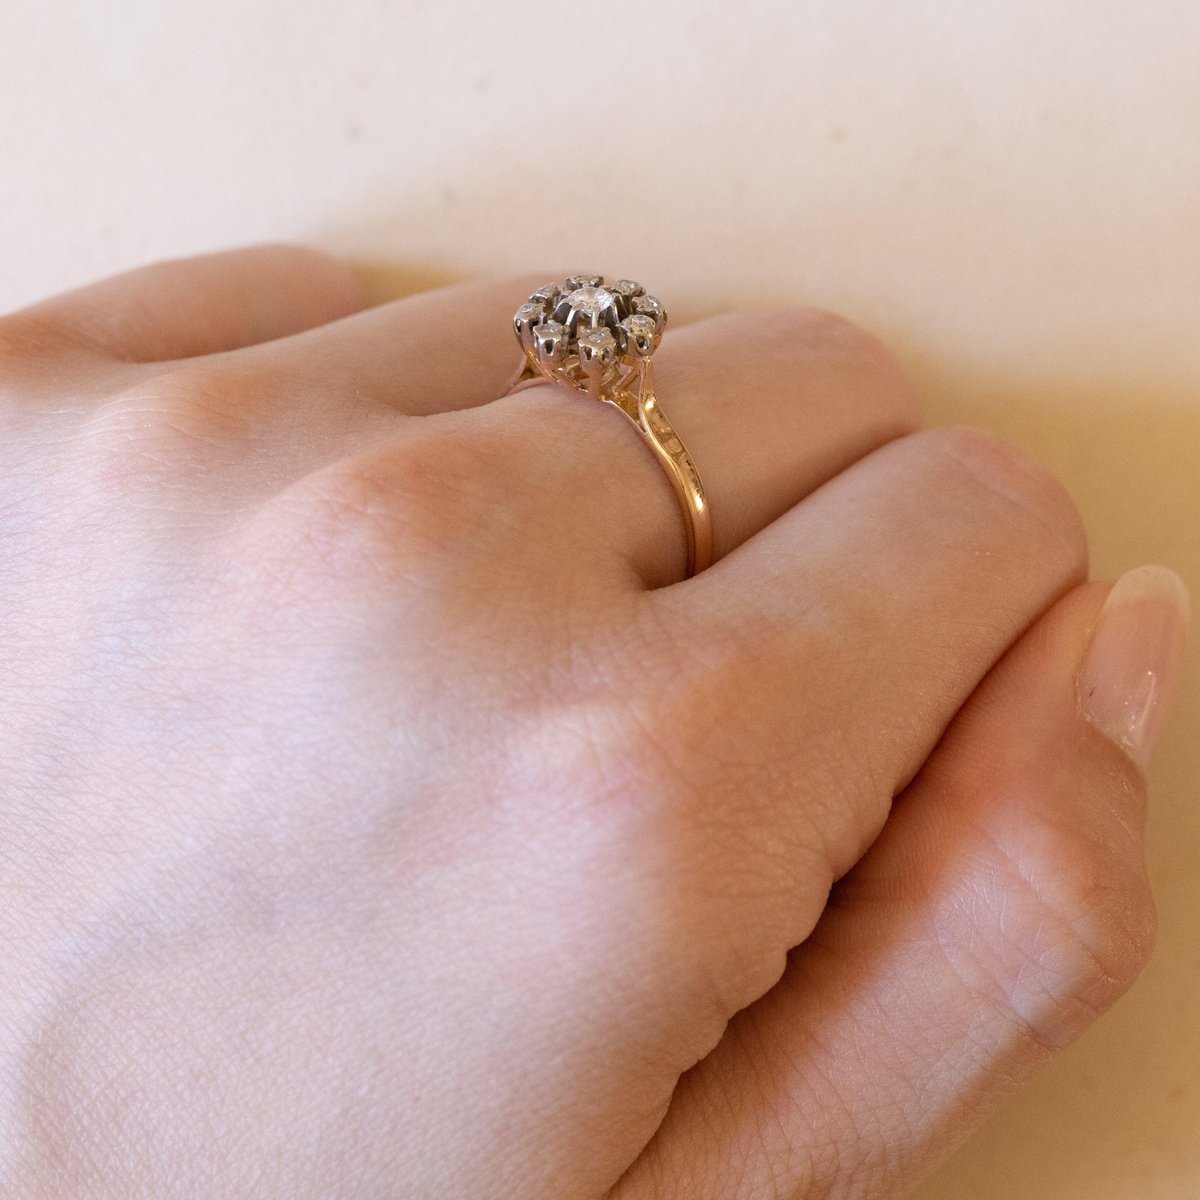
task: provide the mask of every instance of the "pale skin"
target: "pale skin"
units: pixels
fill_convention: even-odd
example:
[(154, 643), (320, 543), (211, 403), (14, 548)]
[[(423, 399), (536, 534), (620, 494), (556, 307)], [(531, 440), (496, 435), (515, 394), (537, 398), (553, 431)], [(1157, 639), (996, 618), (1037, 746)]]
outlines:
[[(1081, 708), (1079, 672), (1111, 584), (1087, 581), (1085, 532), (1065, 491), (1045, 471), (990, 435), (963, 429), (919, 430), (917, 404), (889, 353), (847, 322), (806, 310), (732, 315), (669, 331), (658, 358), (658, 394), (706, 478), (719, 561), (685, 582), (681, 519), (662, 471), (620, 414), (550, 385), (499, 398), (517, 363), (508, 317), (543, 274), (440, 291), (369, 309), (350, 269), (305, 248), (267, 247), (147, 268), (0, 318), (0, 706), (5, 734), (0, 760), (0, 1193), (12, 1200), (190, 1197), (762, 1200), (900, 1197), (1005, 1097), (1119, 997), (1147, 961), (1155, 925), (1142, 850), (1147, 755), (1164, 719), (1171, 665), (1155, 703), (1121, 732)], [(1163, 586), (1146, 611), (1178, 655)]]

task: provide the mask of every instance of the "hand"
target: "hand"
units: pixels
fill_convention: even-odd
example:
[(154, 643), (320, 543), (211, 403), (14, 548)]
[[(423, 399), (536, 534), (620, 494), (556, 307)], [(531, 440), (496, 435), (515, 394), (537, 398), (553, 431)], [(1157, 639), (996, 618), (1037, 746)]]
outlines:
[(1116, 587), (1085, 583), (1085, 536), (1059, 484), (997, 439), (967, 429), (916, 431), (916, 407), (889, 356), (840, 319), (805, 311), (732, 315), (670, 332), (659, 355), (659, 395), (706, 478), (717, 535), (717, 565), (682, 583), (683, 531), (665, 475), (619, 414), (549, 385), (497, 400), (516, 363), (508, 315), (539, 278), (437, 291), (366, 311), (350, 272), (316, 253), (277, 246), (152, 267), (44, 303), (0, 321), (2, 504), (0, 923), (0, 1192), (14, 1200), (283, 1197), (689, 1200), (895, 1196), (1123, 991), (1147, 958), (1153, 921), (1140, 845), (1145, 763), (1163, 720), (1181, 637), (1182, 586), (1161, 568), (1134, 572)]

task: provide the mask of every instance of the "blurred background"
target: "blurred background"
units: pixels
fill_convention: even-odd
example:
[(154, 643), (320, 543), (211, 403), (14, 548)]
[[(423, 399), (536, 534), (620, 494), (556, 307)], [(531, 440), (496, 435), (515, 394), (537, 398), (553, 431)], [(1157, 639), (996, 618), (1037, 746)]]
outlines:
[[(879, 333), (905, 361), (933, 423), (969, 421), (1002, 433), (1051, 466), (1068, 484), (1091, 527), (1096, 575), (1155, 560), (1177, 568), (1200, 598), (1200, 5), (1194, 0), (884, 0), (498, 4), (493, 0), (208, 0), (202, 5), (163, 0), (0, 0), (0, 310), (141, 261), (266, 239), (303, 239), (347, 256), (366, 270), (379, 298), (469, 276), (568, 264), (647, 279), (684, 319), (735, 305), (800, 301), (840, 311)], [(1157, 768), (1149, 848), (1163, 925), (1156, 959), (1128, 999), (920, 1189), (919, 1200), (1197, 1200), (1200, 1187), (1200, 692), (1194, 670)]]

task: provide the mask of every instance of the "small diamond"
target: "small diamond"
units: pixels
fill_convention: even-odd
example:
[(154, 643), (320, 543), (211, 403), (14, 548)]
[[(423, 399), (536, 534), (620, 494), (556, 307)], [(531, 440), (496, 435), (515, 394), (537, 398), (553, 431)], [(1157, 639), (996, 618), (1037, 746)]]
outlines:
[(539, 341), (551, 338), (566, 338), (567, 330), (560, 322), (550, 320), (536, 325), (533, 330), (535, 336)]
[(544, 304), (540, 302), (531, 302), (523, 305), (516, 312), (514, 320), (518, 327), (538, 322), (545, 319), (546, 313)]
[(658, 329), (654, 318), (645, 314), (635, 314), (625, 319), (621, 324), (628, 336), (628, 342), (639, 356), (649, 356), (657, 346)]
[(529, 347), (531, 327), (547, 319), (544, 304), (531, 302), (523, 305), (518, 309), (514, 317), (514, 329), (518, 338), (524, 346)]
[(579, 275), (566, 278), (564, 287), (566, 291), (573, 291), (581, 288), (590, 287), (594, 288), (599, 287), (603, 284), (603, 277), (596, 275)]
[(649, 295), (637, 296), (633, 301), (633, 308), (635, 313), (647, 315), (654, 319), (660, 334), (663, 330), (667, 321), (667, 313), (661, 303), (656, 297)]
[(539, 304), (544, 307), (547, 313), (552, 313), (558, 305), (558, 301), (563, 299), (563, 286), (559, 283), (545, 283), (529, 297), (530, 304)]
[(547, 321), (533, 327), (532, 332), (535, 352), (542, 365), (548, 367), (562, 366), (567, 354), (569, 335), (568, 330), (561, 324), (555, 321)]
[(615, 283), (606, 285), (607, 289), (614, 295), (616, 299), (619, 316), (623, 318), (629, 315), (634, 311), (633, 305), (634, 299), (645, 291), (642, 285), (630, 280), (620, 280)]
[(598, 329), (588, 333), (579, 339), (579, 348), (581, 360), (585, 363), (594, 362), (608, 362), (616, 356), (618, 348), (617, 340), (609, 329)]

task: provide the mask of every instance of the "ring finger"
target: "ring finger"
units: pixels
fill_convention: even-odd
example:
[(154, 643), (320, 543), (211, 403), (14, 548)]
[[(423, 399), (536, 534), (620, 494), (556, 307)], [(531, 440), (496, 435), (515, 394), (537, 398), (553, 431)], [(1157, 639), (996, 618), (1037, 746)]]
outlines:
[[(892, 357), (876, 340), (840, 318), (807, 308), (725, 315), (668, 332), (656, 356), (656, 395), (701, 472), (712, 517), (715, 556), (719, 558), (765, 527), (816, 488), (886, 442), (913, 431), (918, 425), (917, 404)], [(569, 532), (585, 546), (612, 544), (615, 529), (617, 551), (651, 587), (671, 582), (683, 576), (686, 547), (684, 528), (669, 480), (628, 421), (566, 388), (548, 385), (523, 390), (481, 410), (476, 419), (524, 425), (543, 451), (530, 455), (533, 470), (548, 471), (546, 448), (570, 447), (558, 460), (565, 472), (559, 487), (586, 493), (568, 507), (574, 514)]]
[[(630, 424), (611, 409), (562, 386), (545, 385), (502, 396), (521, 358), (511, 327), (512, 312), (534, 285), (533, 276), (443, 289), (386, 305), (288, 339), (219, 356), (216, 371), (266, 369), (285, 385), (270, 388), (293, 409), (310, 393), (327, 406), (330, 392), (353, 396), (361, 414), (445, 415), (433, 429), (454, 430), (485, 442), (490, 460), (507, 458), (507, 472), (535, 483), (538, 497), (553, 496), (555, 541), (565, 534), (587, 557), (614, 546), (622, 572), (632, 567), (651, 586), (683, 576), (686, 536), (669, 480)], [(723, 555), (775, 519), (815, 488), (886, 442), (916, 429), (917, 403), (892, 358), (877, 341), (842, 319), (812, 309), (731, 314), (669, 331), (656, 355), (657, 389), (662, 405), (701, 470), (713, 514), (715, 554)], [(565, 506), (572, 519), (558, 522), (562, 499), (575, 489), (587, 494)]]

